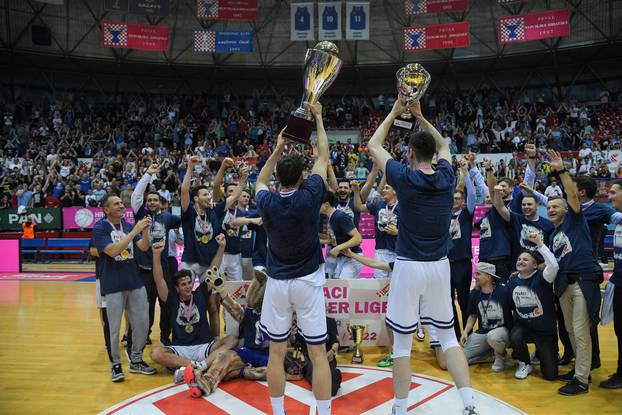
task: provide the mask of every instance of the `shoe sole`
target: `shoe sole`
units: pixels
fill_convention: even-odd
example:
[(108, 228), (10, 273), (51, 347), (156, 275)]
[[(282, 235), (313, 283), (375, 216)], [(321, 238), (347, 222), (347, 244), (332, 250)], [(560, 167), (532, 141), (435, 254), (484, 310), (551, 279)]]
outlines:
[(121, 376), (114, 378), (110, 379), (113, 381), (111, 382), (118, 383), (124, 381), (124, 377), (122, 374)]
[(150, 372), (140, 371), (142, 370), (131, 369), (130, 367), (129, 372), (135, 374), (152, 375), (154, 375), (158, 372), (156, 371)]
[(563, 392), (558, 390), (558, 394), (565, 396), (574, 396), (582, 394), (584, 394), (588, 393), (589, 390), (581, 391), (577, 393), (569, 393)]

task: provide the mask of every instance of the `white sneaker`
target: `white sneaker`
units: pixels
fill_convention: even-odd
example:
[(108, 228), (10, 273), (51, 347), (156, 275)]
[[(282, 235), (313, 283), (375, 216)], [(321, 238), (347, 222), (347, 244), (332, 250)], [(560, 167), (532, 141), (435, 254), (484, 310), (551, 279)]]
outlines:
[(515, 373), (515, 377), (518, 379), (524, 379), (531, 373), (533, 369), (531, 365), (526, 364), (523, 362), (519, 362)]
[(176, 384), (180, 384), (184, 383), (184, 373), (185, 367), (181, 367), (177, 369), (176, 369), (173, 376), (173, 383)]
[(502, 355), (497, 355), (495, 358), (494, 362), (491, 367), (492, 372), (499, 372), (504, 371), (506, 362), (506, 356)]

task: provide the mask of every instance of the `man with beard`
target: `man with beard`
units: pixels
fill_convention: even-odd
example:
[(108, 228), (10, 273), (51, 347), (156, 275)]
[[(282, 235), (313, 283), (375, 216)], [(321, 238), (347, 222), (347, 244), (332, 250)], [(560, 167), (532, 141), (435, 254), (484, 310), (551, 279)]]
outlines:
[[(146, 205), (143, 205), (145, 191), (159, 172), (160, 166), (156, 163), (152, 163), (138, 183), (131, 195), (131, 206), (134, 214), (135, 220), (139, 220), (148, 215), (153, 219), (150, 231), (151, 238), (150, 243), (164, 241), (167, 248), (169, 231), (179, 227), (181, 223), (181, 218), (170, 213), (162, 210), (161, 197), (156, 191), (148, 192)], [(149, 305), (149, 337), (154, 320), (154, 316), (157, 293), (152, 270), (153, 256), (152, 250), (150, 248), (147, 252), (137, 252), (137, 260), (140, 275), (144, 282), (147, 293)], [(165, 302), (160, 300), (159, 304), (162, 311), (160, 315), (160, 328), (161, 334), (167, 333), (169, 325)], [(166, 255), (161, 257), (163, 269), (168, 269), (168, 260)], [(161, 335), (160, 341), (164, 344), (169, 341)], [(170, 287), (172, 281), (167, 281)], [(151, 343), (148, 337), (147, 344)]]

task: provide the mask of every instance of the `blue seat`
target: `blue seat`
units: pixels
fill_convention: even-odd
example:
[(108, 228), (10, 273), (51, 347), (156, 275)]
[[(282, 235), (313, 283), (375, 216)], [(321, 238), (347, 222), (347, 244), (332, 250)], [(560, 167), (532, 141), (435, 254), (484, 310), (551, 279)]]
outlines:
[(46, 254), (46, 255), (55, 254), (65, 255), (66, 254), (82, 254), (82, 261), (84, 261), (88, 252), (89, 254), (89, 238), (48, 238), (46, 249), (39, 250), (41, 255)]

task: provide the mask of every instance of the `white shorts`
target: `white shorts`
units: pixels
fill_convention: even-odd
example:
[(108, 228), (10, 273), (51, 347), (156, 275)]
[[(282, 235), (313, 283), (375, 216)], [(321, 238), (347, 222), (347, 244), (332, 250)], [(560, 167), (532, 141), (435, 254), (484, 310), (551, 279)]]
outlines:
[(324, 266), (325, 272), (328, 276), (332, 278), (335, 274), (337, 263), (337, 258), (331, 256), (328, 252), (331, 251), (327, 248), (327, 253)]
[(307, 344), (316, 345), (325, 343), (327, 339), (326, 312), (323, 286), (309, 280), (314, 279), (319, 282), (319, 276), (324, 281), (324, 269), (321, 265), (315, 273), (305, 277), (287, 280), (279, 280), (268, 278), (264, 296), (260, 324), (260, 328), (273, 342), (284, 342), (288, 340), (292, 324), (293, 313), (296, 313), (298, 331)]
[[(395, 262), (396, 258), (396, 252), (386, 249), (375, 249), (374, 259), (378, 261), (390, 263)], [(376, 269), (375, 268), (373, 276), (376, 279), (386, 278), (390, 278), (393, 272), (388, 272), (384, 270)]]
[(335, 270), (335, 278), (340, 279), (359, 279), (361, 271), (363, 267), (363, 264), (351, 258), (344, 256), (337, 257), (337, 262)]
[(227, 280), (232, 281), (242, 281), (243, 277), (242, 265), (241, 260), (241, 254), (228, 254), (224, 253), (222, 261), (218, 272), (222, 274), (227, 271)]
[(193, 276), (193, 281), (199, 280), (199, 283), (205, 282), (206, 277), (205, 273), (209, 267), (200, 265), (199, 263), (192, 263), (182, 262), (180, 268), (182, 270), (188, 270), (192, 272)]
[(454, 322), (450, 293), (450, 265), (447, 259), (436, 261), (424, 262), (400, 259), (398, 258), (395, 263), (393, 274), (390, 283), (386, 321), (388, 326), (398, 333), (410, 334), (415, 332), (419, 321), (426, 326), (433, 326), (439, 329), (446, 329), (453, 328)]
[(100, 280), (96, 278), (96, 305), (99, 309), (107, 307), (105, 298), (106, 297), (101, 295), (101, 291)]
[(215, 340), (206, 344), (202, 344), (187, 346), (167, 346), (167, 348), (177, 355), (184, 358), (194, 361), (202, 361), (210, 354), (211, 348), (215, 342)]

